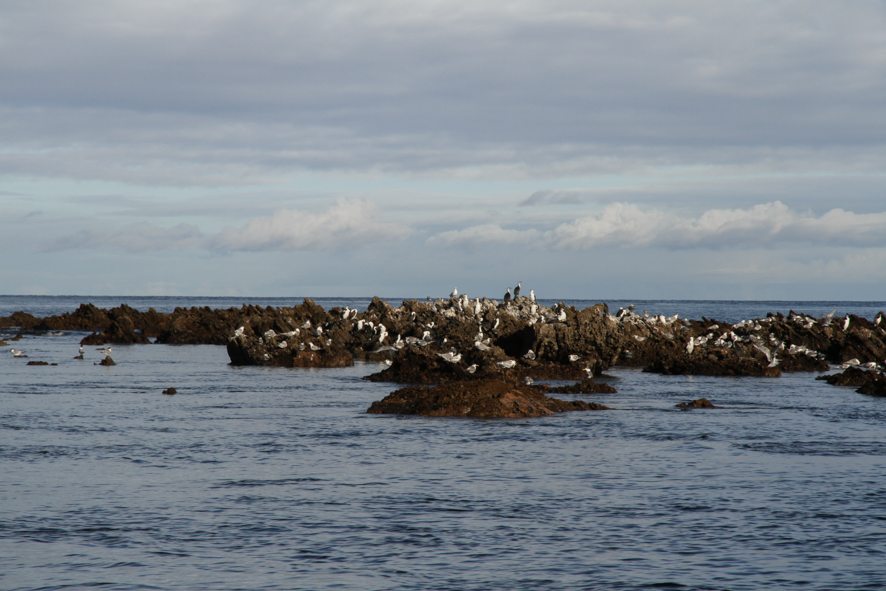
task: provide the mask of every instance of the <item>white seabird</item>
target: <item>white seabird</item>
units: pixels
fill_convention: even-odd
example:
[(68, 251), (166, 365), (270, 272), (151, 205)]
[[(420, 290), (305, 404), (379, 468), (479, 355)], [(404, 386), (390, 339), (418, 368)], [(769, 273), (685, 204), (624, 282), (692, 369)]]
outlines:
[(843, 329), (844, 332), (848, 330), (850, 323), (850, 319), (849, 315), (847, 315), (844, 322)]
[(530, 289), (529, 296), (530, 300), (533, 302), (537, 301), (536, 300), (536, 296), (534, 290), (535, 289)]
[(568, 359), (570, 362), (574, 362), (579, 360), (580, 356), (577, 354), (569, 354)]
[(439, 357), (450, 363), (458, 363), (462, 357), (461, 353), (457, 353), (451, 350), (450, 352), (438, 354)]
[(470, 374), (474, 374), (479, 366), (477, 364), (473, 364), (465, 368), (465, 371)]
[(26, 355), (23, 351), (13, 348), (9, 350), (13, 357), (26, 357)]
[(516, 361), (511, 359), (503, 361), (497, 362), (498, 366), (504, 369), (509, 369), (515, 367), (516, 363)]
[(503, 297), (504, 302), (510, 302), (512, 298), (511, 289), (507, 287), (507, 291)]
[(458, 290), (455, 286), (450, 294), (450, 298), (454, 299), (458, 297)]
[(585, 372), (587, 379), (590, 379), (594, 377), (594, 374), (592, 369), (588, 367), (583, 368), (584, 373)]
[(513, 297), (516, 299), (520, 294), (521, 290), (522, 282), (518, 282), (516, 286), (514, 288)]

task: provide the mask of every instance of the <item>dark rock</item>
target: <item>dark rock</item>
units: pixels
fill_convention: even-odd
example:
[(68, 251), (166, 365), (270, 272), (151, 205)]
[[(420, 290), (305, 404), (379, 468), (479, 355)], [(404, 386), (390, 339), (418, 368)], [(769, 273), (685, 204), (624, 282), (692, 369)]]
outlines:
[(881, 397), (882, 396), (886, 396), (886, 377), (881, 373), (877, 378), (873, 378), (868, 382), (862, 385), (857, 391), (857, 392), (862, 394)]
[(380, 401), (374, 402), (367, 412), (374, 414), (401, 414), (431, 416), (490, 418), (519, 418), (547, 416), (561, 412), (583, 410), (604, 410), (606, 406), (580, 401), (567, 401), (546, 397), (544, 388), (519, 385), (496, 379), (465, 382), (455, 382), (431, 387), (425, 386), (412, 386), (397, 390)]
[(50, 362), (42, 361), (28, 361), (27, 364), (29, 366), (48, 366)]
[(682, 411), (686, 411), (696, 409), (713, 409), (718, 408), (709, 400), (705, 398), (702, 398), (690, 401), (678, 403), (674, 406)]
[(116, 364), (113, 359), (109, 356), (105, 356), (100, 362), (96, 362), (96, 365), (107, 366), (112, 366), (116, 365)]
[(820, 376), (815, 379), (826, 382), (829, 384), (837, 386), (859, 387), (871, 380), (871, 372), (858, 367), (850, 367), (839, 373)]
[(161, 394), (168, 395), (173, 395), (177, 394), (177, 391), (175, 387), (171, 387), (164, 389)]
[(873, 396), (886, 396), (886, 374), (882, 371), (874, 369), (866, 369), (858, 367), (850, 367), (839, 373), (825, 376), (821, 376), (817, 379), (825, 381), (832, 385), (853, 387), (857, 388), (855, 392)]
[(549, 388), (552, 393), (582, 394), (613, 393), (617, 392), (616, 388), (606, 383), (596, 382), (591, 379), (586, 379), (572, 385), (555, 387)]
[(781, 375), (781, 371), (778, 366), (772, 366), (768, 360), (760, 354), (748, 349), (741, 350), (721, 348), (708, 351), (704, 354), (689, 355), (684, 352), (670, 355), (663, 355), (643, 370), (647, 372), (671, 375), (744, 376), (769, 377), (777, 377)]

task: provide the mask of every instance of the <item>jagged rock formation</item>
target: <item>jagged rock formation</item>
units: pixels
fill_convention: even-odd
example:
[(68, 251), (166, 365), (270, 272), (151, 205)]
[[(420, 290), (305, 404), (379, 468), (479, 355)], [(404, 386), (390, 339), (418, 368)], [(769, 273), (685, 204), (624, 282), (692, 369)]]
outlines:
[(83, 344), (159, 342), (173, 344), (225, 344), (232, 364), (298, 367), (335, 367), (352, 364), (355, 359), (386, 361), (390, 366), (370, 379), (400, 383), (431, 383), (499, 377), (516, 380), (525, 377), (578, 380), (595, 375), (616, 364), (670, 374), (778, 376), (782, 371), (824, 371), (830, 366), (857, 358), (862, 363), (886, 363), (886, 324), (881, 313), (874, 322), (855, 316), (814, 318), (793, 312), (732, 324), (707, 319), (693, 320), (636, 313), (625, 308), (612, 315), (603, 303), (581, 310), (559, 304), (549, 308), (524, 295), (506, 301), (455, 295), (447, 299), (421, 301), (409, 300), (395, 307), (375, 297), (365, 311), (336, 308), (327, 311), (309, 299), (291, 309), (250, 306), (220, 310), (207, 308), (177, 308), (172, 313), (142, 312), (125, 305), (106, 310), (85, 303), (72, 313), (40, 319), (20, 311), (0, 320), (0, 328), (17, 327), (23, 331), (74, 330), (92, 331)]

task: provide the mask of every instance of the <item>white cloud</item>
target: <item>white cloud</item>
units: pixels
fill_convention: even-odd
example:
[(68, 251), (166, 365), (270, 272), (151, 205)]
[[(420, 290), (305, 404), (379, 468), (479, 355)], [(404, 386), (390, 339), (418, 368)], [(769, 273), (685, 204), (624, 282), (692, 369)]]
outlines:
[(351, 247), (371, 247), (373, 242), (398, 240), (408, 235), (410, 230), (403, 226), (378, 220), (374, 206), (367, 201), (342, 201), (323, 212), (310, 212), (286, 209), (278, 211), (271, 216), (252, 219), (240, 227), (225, 229), (212, 240), (213, 247), (221, 250), (244, 251), (273, 250), (277, 251), (298, 250), (333, 250)]
[(873, 247), (886, 246), (886, 212), (858, 213), (835, 208), (820, 215), (793, 210), (779, 200), (745, 208), (711, 209), (690, 215), (628, 203), (614, 203), (607, 205), (598, 213), (583, 216), (569, 222), (562, 223), (546, 231), (531, 229), (518, 230), (490, 224), (443, 232), (432, 237), (429, 241), (452, 245), (512, 244), (531, 239), (536, 240), (539, 246), (568, 250), (586, 250), (603, 246), (628, 248), (645, 247), (718, 249), (723, 248), (753, 248), (766, 245), (799, 243), (853, 247)]
[(797, 212), (778, 200), (745, 208), (711, 209), (694, 216), (682, 216), (672, 212), (623, 203), (609, 204), (598, 214), (583, 217), (556, 227), (548, 235), (554, 247), (570, 249), (587, 249), (602, 245), (631, 246), (652, 246), (676, 248), (693, 248), (754, 247), (767, 244), (791, 243), (828, 244), (847, 246), (881, 246), (886, 244), (886, 212), (860, 214), (840, 209), (833, 209), (819, 216), (809, 212)]

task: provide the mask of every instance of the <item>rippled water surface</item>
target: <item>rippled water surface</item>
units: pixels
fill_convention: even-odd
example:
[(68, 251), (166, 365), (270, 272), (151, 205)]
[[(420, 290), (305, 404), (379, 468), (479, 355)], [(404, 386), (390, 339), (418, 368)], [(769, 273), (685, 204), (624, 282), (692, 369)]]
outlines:
[[(616, 410), (529, 420), (489, 421), (366, 416), (366, 408), (393, 388), (361, 380), (378, 366), (325, 370), (230, 368), (224, 347), (144, 345), (114, 348), (115, 367), (94, 366), (100, 354), (90, 348), (85, 361), (72, 360), (82, 334), (30, 335), (13, 345), (58, 366), (30, 367), (6, 354), (0, 358), (0, 589), (659, 589), (886, 589), (886, 401), (814, 381), (814, 374), (794, 374), (775, 379), (675, 377), (612, 369), (617, 394), (595, 396)], [(675, 403), (705, 396), (723, 408), (685, 413), (674, 409)], [(160, 394), (169, 385), (179, 389), (175, 397)]]

